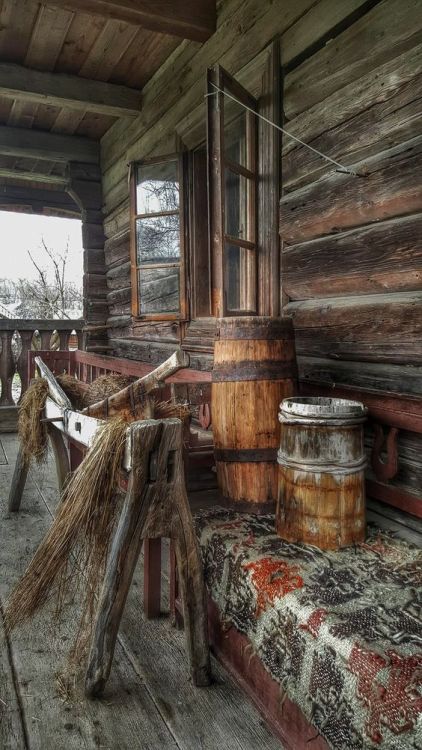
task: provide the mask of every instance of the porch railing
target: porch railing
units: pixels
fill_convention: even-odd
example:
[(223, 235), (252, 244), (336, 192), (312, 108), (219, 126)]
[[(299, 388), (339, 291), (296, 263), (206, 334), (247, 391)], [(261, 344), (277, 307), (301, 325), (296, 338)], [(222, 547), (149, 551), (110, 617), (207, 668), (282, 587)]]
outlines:
[(27, 388), (28, 380), (28, 352), (32, 350), (65, 350), (82, 348), (82, 329), (84, 324), (83, 320), (45, 320), (0, 318), (0, 385), (1, 389), (0, 402), (0, 407), (15, 406)]

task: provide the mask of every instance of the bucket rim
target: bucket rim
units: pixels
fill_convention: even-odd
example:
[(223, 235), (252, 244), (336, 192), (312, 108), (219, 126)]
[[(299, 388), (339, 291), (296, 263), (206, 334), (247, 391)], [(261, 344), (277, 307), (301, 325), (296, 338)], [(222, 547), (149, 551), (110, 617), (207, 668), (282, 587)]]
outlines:
[(364, 418), (368, 411), (363, 403), (354, 400), (341, 398), (321, 396), (295, 396), (284, 399), (280, 405), (280, 413), (289, 416), (316, 418), (327, 418), (331, 420), (340, 419), (349, 419)]

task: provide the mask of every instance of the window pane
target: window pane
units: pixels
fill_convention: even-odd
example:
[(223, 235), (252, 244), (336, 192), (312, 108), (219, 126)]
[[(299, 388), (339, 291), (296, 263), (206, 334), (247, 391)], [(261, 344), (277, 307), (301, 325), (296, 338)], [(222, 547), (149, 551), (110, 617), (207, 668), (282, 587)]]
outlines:
[(156, 213), (166, 211), (177, 211), (179, 207), (179, 194), (178, 161), (167, 161), (165, 162), (138, 166), (137, 171), (137, 185), (136, 189), (137, 197), (137, 206), (136, 213), (141, 214)]
[(178, 262), (180, 257), (180, 238), (179, 215), (170, 215), (136, 220), (137, 261), (138, 265), (155, 263)]
[(253, 194), (255, 189), (255, 182), (235, 173), (226, 168), (225, 171), (225, 233), (231, 236), (253, 242), (255, 241), (252, 217), (248, 217), (248, 206), (254, 206)]
[(224, 145), (225, 157), (245, 167), (247, 166), (246, 139), (246, 112), (242, 106), (231, 100), (224, 99)]
[(158, 268), (152, 269), (144, 268), (139, 271), (139, 280), (140, 310), (141, 314), (166, 313), (179, 313), (180, 303), (180, 271), (178, 267), (171, 267), (169, 268)]
[(254, 250), (226, 244), (225, 249), (225, 286), (226, 306), (228, 312), (249, 312), (254, 313), (256, 310), (256, 256)]

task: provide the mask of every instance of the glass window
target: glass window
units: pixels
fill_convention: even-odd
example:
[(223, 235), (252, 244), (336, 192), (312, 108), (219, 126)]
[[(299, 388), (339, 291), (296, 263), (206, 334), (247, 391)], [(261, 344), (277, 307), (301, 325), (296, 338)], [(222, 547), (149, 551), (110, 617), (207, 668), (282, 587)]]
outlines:
[(256, 230), (257, 198), (257, 131), (254, 111), (257, 106), (256, 100), (218, 64), (208, 72), (209, 92), (214, 95), (208, 97), (208, 141), (210, 160), (210, 200), (211, 206), (210, 223), (211, 255), (214, 283), (213, 312), (216, 316), (250, 314), (257, 314), (257, 234)]
[(133, 171), (133, 192), (134, 206), (132, 211), (133, 221), (132, 230), (134, 235), (132, 261), (136, 268), (136, 287), (132, 292), (132, 310), (135, 315), (165, 317), (177, 317), (185, 313), (182, 309), (184, 298), (182, 261), (183, 218), (181, 207), (180, 186), (181, 158), (172, 156), (168, 158), (137, 165)]

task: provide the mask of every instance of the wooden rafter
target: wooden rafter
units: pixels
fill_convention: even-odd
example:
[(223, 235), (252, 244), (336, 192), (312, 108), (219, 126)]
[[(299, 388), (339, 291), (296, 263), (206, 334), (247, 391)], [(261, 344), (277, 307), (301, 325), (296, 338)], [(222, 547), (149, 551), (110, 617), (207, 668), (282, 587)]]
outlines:
[(61, 135), (28, 129), (10, 127), (1, 125), (0, 130), (0, 154), (61, 162), (78, 161), (99, 164), (99, 144), (89, 139), (76, 136)]
[(81, 212), (79, 208), (68, 194), (64, 191), (58, 190), (54, 190), (13, 185), (2, 185), (0, 188), (0, 210), (19, 210), (36, 213), (45, 213), (54, 212), (69, 215), (79, 216)]
[(67, 185), (67, 181), (65, 177), (61, 175), (43, 173), (38, 171), (32, 171), (19, 169), (15, 169), (11, 167), (0, 167), (0, 178), (10, 179), (23, 181), (38, 182), (50, 185), (54, 185), (58, 188), (64, 189)]
[(79, 11), (138, 25), (144, 28), (201, 42), (205, 41), (214, 33), (216, 26), (216, 0), (153, 0), (89, 0), (48, 0), (48, 5), (62, 8), (72, 11)]
[(0, 67), (0, 95), (17, 100), (62, 107), (118, 117), (137, 116), (140, 111), (140, 92), (124, 86), (96, 81), (72, 75), (33, 70), (19, 65), (1, 62)]

